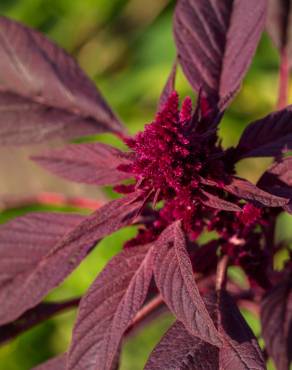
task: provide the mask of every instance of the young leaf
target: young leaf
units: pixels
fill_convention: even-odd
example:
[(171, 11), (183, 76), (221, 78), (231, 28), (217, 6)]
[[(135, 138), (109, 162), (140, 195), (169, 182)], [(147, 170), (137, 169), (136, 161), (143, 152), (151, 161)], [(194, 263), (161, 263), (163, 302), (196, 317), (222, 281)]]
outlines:
[(180, 322), (176, 322), (167, 332), (163, 337), (152, 353), (146, 365), (145, 370), (219, 370), (218, 348), (191, 335), (189, 333)]
[(219, 104), (223, 110), (237, 91), (251, 61), (265, 24), (266, 0), (224, 0), (179, 0), (175, 11), (174, 32), (179, 61), (185, 74), (193, 88), (199, 92), (200, 87), (206, 95), (219, 101)]
[(154, 265), (154, 275), (157, 286), (165, 302), (169, 308), (174, 314), (178, 320), (182, 322), (186, 328), (192, 335), (196, 336), (205, 341), (218, 346), (221, 342), (219, 335), (208, 312), (200, 294), (195, 281), (191, 263), (186, 248), (184, 236), (179, 221), (169, 226), (161, 235), (156, 243), (156, 253)]
[(68, 358), (68, 370), (77, 370), (81, 369), (94, 370), (109, 370), (111, 369), (122, 338), (124, 333), (129, 326), (145, 300), (152, 275), (152, 248), (148, 246), (139, 246), (125, 250), (112, 259), (93, 284), (86, 295), (81, 301), (79, 314), (77, 320), (73, 333), (73, 338)]
[(53, 137), (65, 136), (71, 138), (77, 132), (79, 136), (84, 128), (84, 134), (103, 132), (118, 132), (122, 130), (121, 125), (91, 81), (85, 75), (74, 60), (64, 51), (39, 33), (14, 21), (0, 16), (0, 105), (5, 111), (1, 109), (0, 128), (0, 144), (14, 144), (15, 131), (21, 127), (19, 119), (24, 122), (23, 116), (28, 122), (25, 129), (21, 128), (20, 132), (17, 138), (17, 144), (27, 144)]
[(223, 291), (218, 293), (219, 295), (218, 302), (218, 328), (224, 340), (224, 344), (220, 350), (219, 355), (220, 369), (225, 370), (265, 370), (266, 368), (264, 360), (256, 339), (241, 314), (231, 297), (225, 292)]
[(15, 321), (6, 325), (0, 326), (0, 345), (16, 337), (20, 334), (26, 331), (57, 314), (61, 313), (69, 309), (77, 307), (81, 299), (76, 298), (78, 299), (74, 299), (62, 302), (57, 302), (55, 303), (51, 302), (45, 303), (41, 303), (35, 307), (29, 310), (22, 315)]
[(162, 110), (172, 92), (174, 91), (175, 87), (175, 82), (177, 70), (177, 61), (175, 61), (167, 81), (162, 92), (159, 100), (158, 111)]
[(68, 145), (64, 148), (55, 150), (50, 150), (38, 155), (33, 156), (32, 159), (46, 169), (64, 178), (69, 180), (88, 184), (101, 185), (114, 185), (118, 184), (123, 180), (129, 178), (130, 174), (116, 170), (119, 165), (129, 163), (129, 159), (126, 153), (124, 153), (117, 149), (108, 145), (99, 143), (86, 143), (77, 145), (77, 144)]
[[(31, 221), (25, 221), (25, 219), (16, 220), (0, 228), (1, 274), (0, 298), (1, 302), (0, 313), (0, 323), (3, 324), (14, 320), (19, 317), (22, 313), (38, 304), (48, 292), (62, 282), (79, 264), (100, 239), (131, 223), (144, 201), (137, 199), (137, 194), (131, 194), (130, 196), (113, 201), (100, 208), (90, 216), (79, 222), (77, 226), (64, 235), (59, 235), (50, 246), (46, 253), (42, 253), (42, 240), (56, 234), (54, 227), (50, 232), (50, 223), (59, 225), (58, 215), (50, 215), (47, 223), (43, 222), (42, 229), (32, 223), (31, 229), (27, 230), (23, 223), (30, 225)], [(22, 239), (27, 235), (27, 242)]]
[(281, 154), (284, 152), (292, 149), (292, 105), (282, 110), (273, 113), (250, 124), (244, 131), (241, 137), (238, 145), (236, 149), (237, 151), (238, 159), (250, 157), (257, 157), (276, 156)]
[(213, 208), (222, 210), (236, 212), (240, 212), (241, 208), (237, 205), (228, 201), (224, 200), (213, 194), (207, 192), (203, 190), (201, 190), (202, 195), (203, 193), (204, 198), (201, 199), (202, 203), (203, 203), (208, 206)]
[(290, 278), (276, 286), (266, 295), (261, 304), (261, 314), (262, 332), (268, 354), (272, 357), (278, 370), (288, 370), (292, 362), (292, 284), (291, 275)]
[(291, 24), (292, 10), (292, 5), (291, 0), (268, 0), (269, 5), (268, 8), (268, 13), (266, 25), (267, 30), (277, 48), (281, 51), (286, 50), (289, 57), (289, 63), (291, 66), (292, 58), (292, 38), (291, 40), (292, 32)]
[(279, 207), (284, 206), (289, 203), (289, 199), (271, 194), (259, 188), (255, 185), (246, 180), (238, 178), (233, 178), (232, 182), (228, 185), (224, 185), (224, 189), (228, 192), (238, 197), (249, 201), (253, 201), (258, 203), (264, 206), (275, 207)]
[(56, 357), (32, 369), (33, 370), (66, 370), (66, 354), (63, 354)]

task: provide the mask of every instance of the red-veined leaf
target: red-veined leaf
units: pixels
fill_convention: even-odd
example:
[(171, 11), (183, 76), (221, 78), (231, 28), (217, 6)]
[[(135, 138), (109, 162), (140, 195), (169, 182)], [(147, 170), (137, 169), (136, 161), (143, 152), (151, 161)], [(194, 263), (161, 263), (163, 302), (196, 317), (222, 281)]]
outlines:
[(86, 76), (73, 59), (64, 51), (38, 32), (9, 19), (0, 16), (0, 105), (1, 109), (0, 128), (0, 144), (29, 144), (49, 138), (63, 136), (71, 138), (77, 136), (109, 131), (114, 132), (121, 132), (121, 125), (94, 85)]
[(238, 154), (237, 153), (239, 159), (250, 157), (257, 157), (276, 156), (288, 150), (292, 150), (292, 105), (282, 110), (272, 113), (267, 116), (252, 123), (245, 129), (241, 137), (238, 145), (236, 149)]
[(175, 12), (174, 31), (179, 61), (192, 87), (198, 91), (201, 87), (206, 95), (217, 99), (222, 108), (226, 106), (238, 89), (254, 54), (265, 23), (266, 5), (265, 0), (220, 0), (179, 0)]
[(123, 180), (129, 178), (131, 175), (116, 169), (121, 164), (129, 164), (129, 156), (125, 153), (115, 148), (105, 144), (97, 143), (85, 143), (83, 144), (75, 144), (69, 145), (64, 148), (55, 150), (49, 150), (41, 154), (33, 156), (32, 159), (40, 165), (53, 173), (69, 180), (87, 184), (102, 185), (114, 185), (118, 184)]
[(66, 370), (66, 354), (63, 354), (56, 357), (32, 369), (33, 370)]
[(184, 327), (182, 323), (176, 322), (167, 332), (163, 337), (152, 353), (146, 365), (145, 370), (219, 370), (218, 364), (219, 364), (218, 348), (191, 335)]
[(201, 198), (202, 203), (210, 207), (221, 210), (236, 212), (240, 212), (241, 208), (237, 205), (228, 201), (224, 200), (213, 194), (207, 192), (203, 190), (201, 190), (201, 194), (202, 193), (204, 197)]
[(261, 304), (261, 314), (262, 332), (268, 354), (272, 357), (278, 370), (289, 370), (292, 360), (292, 284), (291, 273), (290, 277), (275, 287), (266, 295)]
[(249, 201), (253, 201), (265, 206), (274, 207), (280, 207), (284, 206), (289, 203), (289, 199), (271, 194), (261, 189), (255, 185), (246, 180), (238, 178), (233, 178), (231, 183), (227, 185), (224, 185), (224, 189), (228, 192), (238, 197)]
[(81, 369), (92, 370), (111, 370), (117, 352), (124, 333), (132, 321), (145, 300), (152, 275), (152, 247), (146, 246), (139, 246), (125, 250), (112, 259), (93, 284), (86, 295), (81, 301), (79, 314), (77, 320), (73, 333), (73, 338), (68, 358), (68, 370), (77, 370)]
[(217, 293), (219, 294), (218, 303), (218, 329), (222, 336), (224, 343), (219, 352), (219, 357), (220, 369), (225, 370), (265, 370), (266, 368), (262, 353), (254, 336), (231, 297), (225, 292), (224, 291)]
[(156, 255), (154, 265), (154, 275), (157, 286), (165, 302), (169, 308), (174, 314), (184, 325), (189, 332), (205, 341), (215, 345), (220, 345), (221, 341), (218, 333), (208, 312), (200, 294), (195, 281), (191, 263), (186, 248), (184, 235), (179, 222), (176, 222), (168, 227), (161, 235), (156, 243)]
[[(25, 218), (18, 219), (0, 227), (1, 279), (0, 299), (1, 303), (0, 312), (0, 323), (3, 324), (14, 320), (19, 317), (22, 313), (38, 304), (48, 292), (62, 282), (80, 263), (99, 240), (127, 225), (131, 224), (144, 201), (137, 199), (137, 194), (131, 194), (130, 196), (110, 202), (82, 221), (64, 236), (58, 235), (48, 250), (44, 253), (42, 240), (46, 241), (46, 238), (52, 239), (51, 234), (55, 237), (55, 229), (50, 230), (50, 224), (58, 226), (60, 222), (57, 215), (49, 215), (47, 223), (42, 220), (42, 229), (36, 226), (33, 221), (29, 221)], [(22, 240), (27, 234), (27, 242)]]

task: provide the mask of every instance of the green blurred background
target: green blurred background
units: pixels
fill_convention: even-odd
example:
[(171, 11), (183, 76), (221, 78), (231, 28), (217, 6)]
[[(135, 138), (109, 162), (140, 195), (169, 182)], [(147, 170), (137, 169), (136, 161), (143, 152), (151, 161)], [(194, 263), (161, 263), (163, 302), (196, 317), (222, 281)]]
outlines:
[[(172, 34), (172, 16), (174, 1), (158, 0), (130, 0), (0, 0), (0, 13), (24, 23), (43, 32), (75, 57), (86, 72), (96, 83), (108, 101), (124, 122), (132, 133), (142, 128), (144, 124), (152, 120), (160, 93), (166, 80), (175, 56), (175, 51)], [(221, 134), (224, 146), (234, 145), (247, 123), (268, 113), (275, 108), (277, 98), (278, 70), (278, 56), (268, 37), (264, 35), (251, 68), (245, 80), (241, 91), (226, 114), (221, 127)], [(76, 312), (69, 312), (61, 315), (24, 334), (11, 343), (0, 348), (0, 370), (27, 370), (39, 363), (67, 349)], [(127, 228), (104, 240), (82, 265), (58, 288), (46, 299), (53, 300), (74, 297), (84, 293), (90, 284), (109, 258), (121, 248), (122, 243), (133, 235), (135, 230)], [(122, 370), (141, 370), (150, 351), (173, 320), (170, 315), (165, 315), (160, 319), (155, 321), (144, 331), (138, 333), (127, 341), (122, 356)], [(238, 166), (239, 173), (254, 183), (269, 164), (269, 160), (253, 159), (243, 161)], [(285, 215), (281, 217), (277, 232), (277, 239), (292, 238), (291, 218)], [(24, 212), (43, 208), (35, 207), (1, 212), (0, 217), (1, 223)], [(180, 71), (177, 88), (182, 98), (187, 95), (195, 98)], [(257, 336), (260, 329), (258, 321), (250, 314), (244, 313)], [(110, 135), (104, 135), (98, 139), (116, 145), (120, 145)], [(104, 195), (113, 196), (108, 189), (104, 189)], [(47, 210), (58, 208), (46, 207)]]

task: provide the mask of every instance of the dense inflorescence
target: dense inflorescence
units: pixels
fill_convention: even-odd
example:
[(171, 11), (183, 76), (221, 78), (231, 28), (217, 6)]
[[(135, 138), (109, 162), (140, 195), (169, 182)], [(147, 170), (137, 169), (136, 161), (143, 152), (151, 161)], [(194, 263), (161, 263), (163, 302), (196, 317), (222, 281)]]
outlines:
[[(267, 220), (262, 218), (263, 210), (250, 203), (243, 203), (223, 190), (223, 185), (229, 183), (234, 175), (234, 167), (233, 162), (229, 163), (225, 152), (219, 144), (216, 131), (198, 133), (198, 129), (200, 117), (197, 111), (193, 113), (191, 101), (188, 97), (183, 101), (181, 111), (179, 107), (178, 93), (173, 92), (153, 122), (145, 126), (144, 131), (140, 132), (133, 138), (126, 138), (125, 142), (132, 151), (132, 164), (120, 165), (119, 169), (128, 173), (135, 177), (135, 185), (120, 185), (116, 187), (117, 191), (128, 193), (139, 189), (147, 193), (155, 206), (157, 202), (161, 202), (159, 209), (148, 208), (142, 218), (144, 225), (139, 228), (137, 236), (124, 244), (126, 248), (153, 242), (158, 238), (162, 231), (175, 221), (182, 220), (183, 227), (190, 242), (194, 242), (201, 236), (204, 231), (216, 232), (221, 241), (217, 243), (218, 250), (220, 245), (221, 252), (230, 256), (232, 263), (243, 267), (251, 278), (258, 282), (265, 280), (268, 256), (268, 251), (263, 248), (263, 232), (254, 230), (267, 224)], [(225, 212), (212, 207), (204, 202), (204, 191), (211, 191), (215, 194), (242, 206), (242, 210), (237, 212)]]

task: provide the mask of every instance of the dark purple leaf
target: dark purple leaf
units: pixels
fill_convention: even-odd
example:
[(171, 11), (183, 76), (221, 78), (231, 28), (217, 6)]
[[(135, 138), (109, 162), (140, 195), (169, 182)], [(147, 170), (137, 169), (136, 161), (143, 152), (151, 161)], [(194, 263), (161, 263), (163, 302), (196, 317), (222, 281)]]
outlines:
[(205, 197), (201, 198), (202, 203), (210, 207), (217, 209), (228, 211), (236, 212), (240, 212), (241, 208), (237, 205), (228, 201), (222, 199), (214, 195), (203, 190), (201, 190), (201, 192), (204, 196)]
[(219, 370), (218, 348), (211, 345), (189, 334), (181, 322), (176, 322), (166, 333), (152, 353), (146, 365), (145, 370)]
[(159, 102), (158, 111), (162, 110), (172, 92), (174, 91), (175, 87), (175, 82), (177, 70), (177, 61), (175, 61), (170, 74), (162, 92), (160, 98)]
[(225, 185), (224, 188), (226, 191), (240, 198), (258, 203), (264, 206), (275, 207), (279, 207), (284, 206), (289, 203), (289, 199), (271, 194), (261, 189), (255, 185), (246, 180), (238, 178), (233, 178), (231, 184)]
[(257, 186), (265, 190), (277, 195), (285, 197), (292, 198), (292, 157), (282, 158), (281, 161), (274, 164), (272, 166), (269, 170), (264, 173), (258, 182)]
[(63, 354), (56, 357), (32, 369), (33, 370), (66, 370), (66, 354)]
[(219, 355), (220, 369), (225, 370), (265, 370), (266, 368), (264, 360), (256, 339), (241, 314), (231, 297), (225, 292), (219, 292), (218, 315), (218, 328), (224, 340), (224, 344), (220, 350)]
[(46, 303), (42, 303), (30, 310), (29, 310), (22, 315), (15, 321), (6, 325), (0, 326), (0, 345), (16, 337), (20, 334), (26, 331), (57, 314), (61, 313), (69, 309), (76, 308), (80, 301), (78, 298), (62, 302), (55, 303), (51, 302)]
[(289, 203), (283, 207), (286, 211), (292, 214), (292, 157), (286, 157), (272, 166), (269, 170), (265, 172), (259, 180), (257, 186), (260, 188), (278, 196), (289, 198)]
[(154, 266), (154, 275), (157, 286), (165, 302), (169, 308), (174, 314), (178, 320), (182, 322), (190, 333), (214, 345), (220, 345), (221, 342), (217, 331), (203, 301), (198, 289), (195, 281), (191, 263), (186, 248), (184, 235), (179, 222), (176, 222), (168, 227), (161, 235), (156, 244), (156, 254)]
[(272, 357), (278, 370), (289, 370), (289, 365), (291, 365), (292, 359), (292, 281), (291, 274), (289, 278), (278, 285), (274, 288), (266, 295), (261, 304), (261, 313), (262, 333), (268, 354)]
[(77, 136), (109, 131), (114, 132), (121, 132), (121, 125), (94, 85), (85, 75), (74, 60), (67, 53), (37, 32), (16, 22), (1, 16), (0, 21), (0, 103), (1, 110), (0, 127), (0, 144), (29, 144), (53, 137), (57, 138), (61, 136), (70, 138)]
[(124, 333), (129, 326), (145, 300), (148, 290), (152, 275), (152, 248), (148, 246), (139, 246), (125, 250), (112, 259), (93, 284), (86, 295), (81, 301), (79, 313), (73, 334), (73, 339), (68, 358), (68, 370), (77, 370), (81, 369), (92, 370), (111, 370), (117, 352)]
[[(0, 296), (1, 305), (0, 310), (0, 323), (3, 324), (14, 320), (19, 317), (22, 313), (38, 304), (49, 291), (61, 283), (80, 263), (99, 240), (127, 225), (131, 224), (142, 204), (142, 200), (137, 200), (137, 194), (133, 194), (127, 197), (113, 201), (100, 208), (90, 216), (86, 218), (70, 231), (70, 228), (65, 231), (69, 231), (65, 236), (60, 234), (58, 227), (64, 228), (64, 224), (56, 215), (48, 214), (46, 223), (42, 217), (38, 215), (42, 228), (32, 219), (24, 217), (0, 227), (0, 251), (1, 255), (0, 262), (1, 275)], [(74, 218), (75, 223), (71, 228), (77, 224)], [(50, 243), (46, 242), (48, 237)]]
[(201, 87), (205, 94), (218, 100), (222, 109), (227, 105), (238, 89), (254, 54), (265, 23), (266, 5), (265, 0), (220, 0), (179, 0), (175, 12), (174, 31), (179, 60), (190, 83), (198, 92)]
[(86, 143), (77, 145), (77, 144), (69, 145), (62, 149), (50, 150), (38, 155), (33, 156), (32, 159), (46, 169), (56, 174), (69, 180), (88, 184), (101, 185), (114, 185), (118, 184), (123, 180), (128, 178), (132, 175), (116, 170), (119, 165), (129, 163), (129, 158), (127, 154), (111, 146), (99, 143)]
[(242, 135), (236, 150), (239, 159), (250, 157), (256, 157), (277, 156), (284, 152), (292, 149), (292, 105), (282, 110), (272, 113), (265, 117), (250, 124), (245, 130)]
[(281, 51), (286, 50), (289, 56), (290, 64), (291, 66), (292, 48), (292, 30), (291, 25), (292, 9), (292, 5), (291, 0), (268, 0), (268, 13), (266, 27), (268, 32), (277, 48)]

